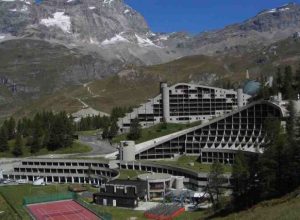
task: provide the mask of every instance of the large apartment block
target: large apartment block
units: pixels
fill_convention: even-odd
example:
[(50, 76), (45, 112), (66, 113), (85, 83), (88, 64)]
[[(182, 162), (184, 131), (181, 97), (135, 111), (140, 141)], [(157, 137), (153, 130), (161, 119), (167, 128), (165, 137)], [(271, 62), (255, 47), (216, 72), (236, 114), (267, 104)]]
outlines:
[(136, 145), (134, 150), (135, 152), (135, 160), (173, 158), (180, 155), (195, 155), (200, 156), (200, 160), (205, 163), (212, 163), (215, 159), (222, 163), (233, 163), (235, 154), (239, 150), (251, 153), (258, 153), (263, 151), (264, 144), (266, 143), (266, 133), (265, 124), (267, 120), (281, 119), (287, 115), (285, 108), (275, 103), (267, 101), (258, 101), (250, 104), (223, 116), (214, 119), (207, 123), (168, 135)]
[(150, 99), (139, 107), (134, 109), (123, 118), (119, 119), (118, 124), (121, 132), (125, 132), (129, 130), (132, 120), (138, 118), (142, 127), (149, 127), (164, 121), (170, 123), (183, 123), (199, 121), (206, 121), (230, 112), (233, 110), (246, 105), (248, 100), (251, 96), (243, 93), (242, 88), (237, 91), (192, 84), (180, 83), (174, 85), (170, 87), (165, 83), (161, 83), (161, 91), (159, 95), (151, 99)]

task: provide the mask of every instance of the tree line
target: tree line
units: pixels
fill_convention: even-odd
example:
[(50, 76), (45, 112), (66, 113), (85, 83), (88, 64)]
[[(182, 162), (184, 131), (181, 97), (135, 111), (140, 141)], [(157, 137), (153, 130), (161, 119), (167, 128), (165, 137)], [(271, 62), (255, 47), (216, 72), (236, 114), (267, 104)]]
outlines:
[(272, 95), (276, 95), (280, 92), (284, 100), (296, 99), (298, 95), (300, 92), (300, 67), (294, 71), (293, 70), (291, 66), (287, 65), (287, 66), (277, 68), (277, 71), (274, 77), (273, 84), (270, 88), (270, 86), (266, 86), (264, 85), (266, 81), (266, 77), (262, 76), (261, 82), (262, 80), (263, 84), (263, 85), (257, 97), (256, 96), (257, 99), (261, 98), (265, 98), (267, 99)]
[[(124, 117), (127, 112), (131, 112), (133, 108), (129, 107), (116, 107), (112, 109), (112, 111), (110, 117), (97, 115), (98, 116), (89, 116), (81, 119), (75, 126), (77, 131), (84, 131), (91, 130), (102, 129), (102, 138), (111, 140), (118, 134), (119, 128), (117, 123), (118, 119)], [(141, 134), (141, 126), (138, 119), (136, 118), (137, 119), (133, 119), (130, 127), (130, 131), (126, 137), (130, 140), (136, 140), (140, 138)]]
[(32, 119), (25, 117), (17, 121), (12, 117), (4, 121), (0, 129), (0, 152), (6, 152), (10, 150), (9, 145), (9, 141), (14, 140), (14, 144), (12, 152), (15, 156), (19, 156), (23, 155), (24, 151), (24, 147), (28, 147), (31, 153), (37, 153), (40, 149), (45, 148), (52, 151), (58, 149), (72, 146), (74, 138), (74, 128), (73, 119), (68, 116), (66, 112), (61, 112), (57, 114), (50, 112), (45, 111), (40, 113), (36, 113)]
[[(112, 140), (118, 133), (119, 129), (117, 123), (119, 117), (124, 117), (126, 113), (132, 110), (132, 108), (122, 107), (113, 108), (110, 116), (101, 116), (99, 115), (82, 118), (79, 122), (75, 123), (73, 118), (69, 116), (66, 112), (59, 112), (57, 115), (51, 112), (45, 111), (35, 114), (33, 118), (29, 118), (25, 117), (19, 120), (16, 120), (12, 117), (4, 121), (0, 129), (0, 152), (6, 152), (10, 151), (16, 156), (22, 156), (26, 147), (33, 154), (46, 147), (48, 150), (53, 151), (62, 148), (71, 146), (73, 143), (76, 131), (82, 131), (102, 129), (102, 138)], [(141, 127), (138, 120), (133, 120), (131, 131), (128, 135), (129, 139), (134, 140), (138, 139), (140, 135), (140, 131)], [(10, 149), (10, 145), (14, 145), (12, 149)]]

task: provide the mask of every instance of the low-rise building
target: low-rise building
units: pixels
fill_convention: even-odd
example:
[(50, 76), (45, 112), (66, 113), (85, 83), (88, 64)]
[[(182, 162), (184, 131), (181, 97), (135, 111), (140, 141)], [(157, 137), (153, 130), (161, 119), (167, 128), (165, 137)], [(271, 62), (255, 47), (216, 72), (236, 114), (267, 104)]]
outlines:
[(109, 182), (100, 187), (100, 191), (94, 194), (93, 197), (94, 203), (105, 206), (112, 206), (119, 207), (134, 208), (138, 206), (140, 200), (147, 200), (147, 182), (139, 180), (116, 180)]

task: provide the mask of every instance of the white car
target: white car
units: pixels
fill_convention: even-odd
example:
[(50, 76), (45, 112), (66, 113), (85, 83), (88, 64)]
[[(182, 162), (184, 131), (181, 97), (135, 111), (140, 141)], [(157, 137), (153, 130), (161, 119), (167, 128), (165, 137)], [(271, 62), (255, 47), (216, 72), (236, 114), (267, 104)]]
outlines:
[(3, 184), (7, 184), (12, 182), (12, 180), (10, 179), (4, 179)]
[(24, 184), (28, 183), (28, 180), (24, 179), (20, 179), (16, 181), (18, 184)]

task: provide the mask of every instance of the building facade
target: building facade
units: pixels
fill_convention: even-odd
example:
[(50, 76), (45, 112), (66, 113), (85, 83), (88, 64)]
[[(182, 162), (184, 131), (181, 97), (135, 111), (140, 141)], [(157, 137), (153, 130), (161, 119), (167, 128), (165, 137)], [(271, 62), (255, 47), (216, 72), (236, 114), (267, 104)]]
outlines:
[(47, 159), (32, 158), (28, 159), (23, 159), (18, 165), (14, 167), (12, 171), (3, 173), (4, 178), (11, 178), (15, 180), (25, 180), (28, 182), (34, 182), (35, 180), (43, 178), (45, 183), (73, 183), (92, 184), (96, 184), (98, 185), (109, 180), (113, 180), (119, 178), (119, 173), (117, 170), (109, 168), (109, 163), (90, 160), (82, 160), (60, 159)]
[(151, 99), (150, 99), (139, 107), (134, 109), (124, 117), (119, 119), (118, 124), (121, 132), (126, 132), (129, 130), (132, 120), (138, 118), (142, 127), (149, 127), (164, 121), (170, 123), (183, 123), (199, 121), (204, 121), (212, 119), (214, 117), (218, 117), (231, 111), (247, 104), (247, 100), (252, 96), (243, 93), (241, 88), (237, 91), (205, 86), (182, 83), (176, 84), (170, 87), (165, 83), (161, 83), (161, 91), (159, 95)]
[(239, 150), (251, 153), (255, 153), (262, 152), (264, 145), (266, 142), (266, 135), (265, 126), (266, 120), (281, 119), (286, 113), (284, 109), (278, 105), (268, 101), (259, 101), (250, 104), (223, 116), (214, 119), (207, 123), (181, 131), (143, 143), (139, 144), (135, 146), (135, 160), (173, 158), (179, 155), (195, 155), (200, 156), (201, 162), (206, 163), (211, 163), (216, 159), (223, 163), (228, 163), (233, 164), (235, 153)]
[(110, 206), (130, 208), (136, 208), (141, 200), (147, 200), (147, 181), (131, 180), (117, 180), (107, 183), (100, 187), (100, 191), (94, 194), (93, 197), (94, 203), (105, 206)]

